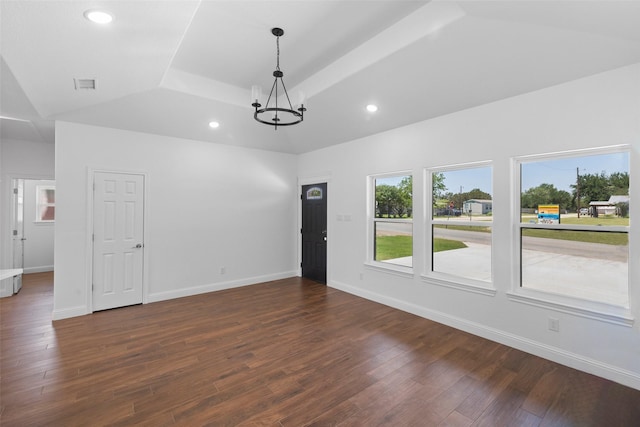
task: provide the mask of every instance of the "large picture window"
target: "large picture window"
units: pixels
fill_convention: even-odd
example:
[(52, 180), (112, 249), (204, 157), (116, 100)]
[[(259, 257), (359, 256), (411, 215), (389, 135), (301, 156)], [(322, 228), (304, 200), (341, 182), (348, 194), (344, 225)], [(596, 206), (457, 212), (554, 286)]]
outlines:
[(492, 179), (492, 168), (487, 162), (470, 165), (461, 165), (428, 170), (428, 176), (431, 183), (431, 276), (437, 276), (460, 283), (487, 287), (492, 280), (491, 268), (493, 212)]
[(373, 201), (371, 220), (372, 224), (373, 244), (371, 250), (371, 259), (382, 265), (393, 265), (403, 267), (412, 268), (413, 264), (413, 209), (412, 176), (408, 174), (398, 174), (372, 177)]
[(616, 148), (522, 159), (517, 162), (520, 179), (519, 213), (518, 218), (520, 257), (520, 284), (521, 288), (617, 306), (628, 307), (629, 213), (629, 152), (623, 149)]

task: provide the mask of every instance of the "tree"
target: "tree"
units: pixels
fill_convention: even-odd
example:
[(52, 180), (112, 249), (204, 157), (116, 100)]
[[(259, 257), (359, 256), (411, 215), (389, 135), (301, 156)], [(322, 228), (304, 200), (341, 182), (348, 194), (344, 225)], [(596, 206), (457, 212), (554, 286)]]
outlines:
[(436, 201), (444, 197), (443, 192), (447, 189), (445, 183), (445, 176), (443, 172), (437, 172), (432, 174), (432, 198), (434, 206), (436, 205)]
[(560, 205), (560, 209), (569, 209), (572, 204), (572, 197), (570, 193), (566, 191), (556, 189), (553, 184), (544, 183), (539, 186), (528, 189), (521, 196), (521, 208), (528, 208), (537, 209), (539, 205), (550, 204), (556, 204)]
[(629, 204), (627, 203), (617, 203), (616, 206), (617, 213), (620, 217), (624, 217), (625, 218), (629, 216)]
[(398, 215), (403, 216), (406, 211), (408, 217), (412, 217), (412, 205), (413, 207), (412, 198), (412, 176), (405, 176), (398, 185), (400, 204), (397, 209)]
[(485, 200), (490, 200), (492, 199), (491, 195), (485, 192), (484, 192), (477, 188), (470, 190), (470, 192), (466, 193), (466, 200), (474, 199)]
[(613, 195), (628, 195), (629, 185), (629, 174), (626, 172), (614, 172), (609, 177), (610, 184), (613, 189)]
[[(580, 175), (578, 179), (580, 195), (580, 206), (588, 205), (592, 201), (601, 201), (608, 200), (611, 195), (613, 189), (610, 185), (609, 180), (605, 173), (601, 172), (600, 174), (590, 174)], [(576, 197), (577, 189), (577, 185), (572, 185), (574, 192), (574, 198)]]
[[(615, 172), (608, 176), (603, 171), (599, 174), (587, 174), (579, 176), (578, 180), (580, 197), (580, 206), (587, 206), (592, 201), (607, 201), (613, 195), (628, 195), (629, 183), (629, 176), (627, 172)], [(575, 200), (577, 193), (577, 185), (570, 185), (573, 189), (573, 197)]]
[(377, 208), (376, 216), (381, 217), (384, 215), (391, 217), (394, 211), (394, 208), (400, 198), (399, 191), (397, 187), (385, 184), (376, 186), (376, 210)]
[(462, 193), (456, 193), (448, 192), (442, 196), (447, 199), (451, 203), (453, 203), (454, 207), (458, 209), (462, 209), (464, 202), (471, 199), (492, 200), (492, 196), (490, 194), (483, 191), (477, 188), (476, 188), (468, 192)]

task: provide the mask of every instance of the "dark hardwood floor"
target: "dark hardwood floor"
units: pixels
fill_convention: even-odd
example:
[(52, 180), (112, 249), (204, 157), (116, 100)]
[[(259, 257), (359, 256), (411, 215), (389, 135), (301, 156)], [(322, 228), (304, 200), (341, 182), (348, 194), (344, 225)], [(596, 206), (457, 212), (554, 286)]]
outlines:
[(23, 289), (18, 295), (0, 300), (0, 423), (3, 427), (14, 426), (184, 425), (321, 426), (640, 426), (640, 392), (448, 327), (299, 278), (294, 278), (180, 299), (101, 312), (51, 323), (53, 300), (52, 273), (25, 275)]

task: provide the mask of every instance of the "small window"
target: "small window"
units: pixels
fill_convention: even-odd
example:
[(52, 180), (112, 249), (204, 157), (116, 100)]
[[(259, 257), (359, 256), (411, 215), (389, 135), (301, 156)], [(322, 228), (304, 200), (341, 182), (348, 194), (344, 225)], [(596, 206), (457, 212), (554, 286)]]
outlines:
[(373, 212), (371, 220), (372, 224), (373, 246), (370, 250), (372, 260), (384, 264), (412, 268), (413, 264), (413, 212), (412, 179), (411, 175), (402, 174), (389, 176), (378, 176), (372, 178), (374, 194), (372, 196), (373, 204), (372, 208)]
[(53, 222), (55, 219), (55, 186), (36, 186), (36, 222)]
[(429, 171), (431, 186), (431, 276), (438, 276), (446, 280), (485, 287), (492, 281), (492, 237), (493, 215), (492, 168), (485, 163), (480, 164), (462, 165), (433, 169)]
[(518, 224), (519, 234), (517, 243), (520, 249), (520, 284), (521, 288), (617, 306), (628, 307), (629, 241), (629, 151), (604, 149), (544, 156), (519, 160), (520, 190)]

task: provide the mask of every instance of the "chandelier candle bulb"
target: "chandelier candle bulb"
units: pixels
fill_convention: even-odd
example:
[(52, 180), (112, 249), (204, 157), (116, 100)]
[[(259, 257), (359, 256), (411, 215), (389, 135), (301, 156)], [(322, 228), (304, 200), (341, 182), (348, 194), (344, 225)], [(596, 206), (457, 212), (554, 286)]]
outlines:
[(306, 95), (304, 92), (300, 91), (298, 91), (298, 100), (297, 104), (300, 105), (304, 105), (306, 102)]
[(261, 87), (257, 85), (253, 85), (251, 91), (251, 102), (254, 103), (259, 103), (259, 100), (262, 96), (262, 92)]

